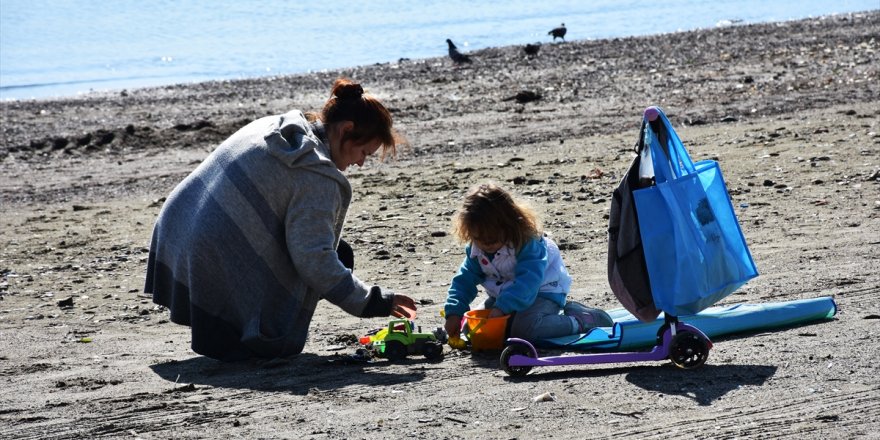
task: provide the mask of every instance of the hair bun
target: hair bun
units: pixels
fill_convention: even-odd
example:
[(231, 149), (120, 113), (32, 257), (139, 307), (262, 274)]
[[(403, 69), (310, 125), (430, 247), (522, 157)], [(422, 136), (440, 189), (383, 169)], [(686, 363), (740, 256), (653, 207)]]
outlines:
[(334, 91), (334, 95), (339, 99), (360, 99), (364, 93), (364, 90), (361, 85), (357, 83), (350, 82), (348, 83), (339, 84)]

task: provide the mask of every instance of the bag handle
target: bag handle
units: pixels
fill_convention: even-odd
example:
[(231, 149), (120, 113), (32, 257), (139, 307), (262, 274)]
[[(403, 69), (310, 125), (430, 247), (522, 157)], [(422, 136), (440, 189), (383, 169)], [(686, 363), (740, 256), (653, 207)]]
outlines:
[(656, 106), (645, 108), (643, 122), (643, 143), (651, 149), (655, 175), (655, 181), (658, 183), (676, 179), (686, 175), (695, 173), (695, 168), (691, 158), (662, 110)]
[(643, 121), (640, 125), (639, 135), (637, 140), (634, 146), (634, 150), (637, 155), (641, 155), (645, 147), (645, 135), (647, 123), (647, 119), (643, 117)]

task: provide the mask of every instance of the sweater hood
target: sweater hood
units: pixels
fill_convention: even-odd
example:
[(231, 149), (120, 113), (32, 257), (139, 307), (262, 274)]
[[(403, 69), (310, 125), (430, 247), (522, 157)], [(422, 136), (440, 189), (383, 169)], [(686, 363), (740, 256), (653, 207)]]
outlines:
[(348, 181), (332, 160), (330, 156), (329, 144), (323, 136), (323, 127), (318, 121), (314, 127), (299, 110), (294, 110), (272, 118), (268, 132), (264, 138), (268, 152), (290, 168), (307, 168), (311, 171), (326, 175), (340, 181), (344, 186), (349, 187)]

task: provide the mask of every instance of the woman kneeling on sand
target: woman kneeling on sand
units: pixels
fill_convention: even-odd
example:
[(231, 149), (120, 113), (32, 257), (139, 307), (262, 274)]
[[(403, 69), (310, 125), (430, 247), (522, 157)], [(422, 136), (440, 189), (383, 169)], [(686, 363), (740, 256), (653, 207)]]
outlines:
[(169, 307), (171, 321), (192, 327), (192, 349), (199, 354), (226, 361), (258, 357), (267, 358), (287, 356), (302, 352), (310, 322), (319, 299), (325, 299), (353, 315), (363, 317), (393, 316), (412, 318), (415, 312), (414, 299), (365, 284), (352, 273), (354, 257), (350, 247), (340, 239), (346, 214), (352, 197), (351, 186), (342, 172), (350, 165), (362, 166), (366, 157), (378, 152), (394, 154), (398, 139), (388, 110), (358, 84), (339, 78), (320, 115), (292, 111), (285, 114), (261, 118), (245, 126), (225, 141), (168, 195), (154, 228), (144, 291), (152, 294), (155, 303)]

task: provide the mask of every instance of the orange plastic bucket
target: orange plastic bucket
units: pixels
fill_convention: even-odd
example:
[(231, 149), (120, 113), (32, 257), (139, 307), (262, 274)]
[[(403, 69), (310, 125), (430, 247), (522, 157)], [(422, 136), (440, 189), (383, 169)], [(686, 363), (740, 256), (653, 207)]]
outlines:
[(471, 310), (465, 313), (466, 326), (463, 332), (467, 337), (471, 344), (471, 349), (475, 351), (486, 350), (500, 350), (504, 348), (504, 343), (509, 315), (492, 318), (487, 318), (491, 310), (483, 309), (478, 310)]

